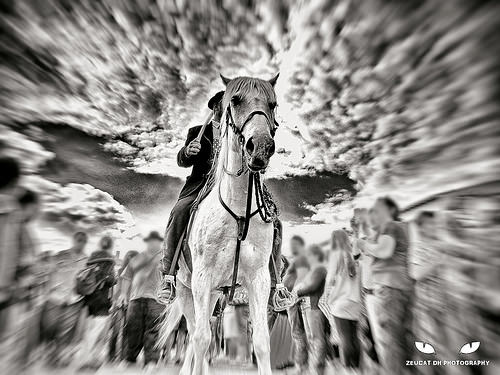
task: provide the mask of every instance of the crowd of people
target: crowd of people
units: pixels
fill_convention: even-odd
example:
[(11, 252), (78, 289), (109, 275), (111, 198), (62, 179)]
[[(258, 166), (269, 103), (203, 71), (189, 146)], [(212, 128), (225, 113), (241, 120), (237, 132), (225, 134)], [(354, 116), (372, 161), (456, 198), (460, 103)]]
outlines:
[[(323, 374), (329, 366), (341, 366), (346, 373), (401, 374), (412, 372), (436, 374), (452, 373), (441, 367), (410, 367), (406, 360), (424, 358), (435, 351), (447, 359), (460, 356), (453, 350), (471, 341), (478, 312), (471, 310), (479, 305), (455, 296), (456, 285), (444, 273), (450, 254), (439, 234), (440, 212), (422, 211), (410, 222), (401, 221), (398, 205), (390, 197), (380, 197), (371, 207), (354, 209), (350, 227), (332, 232), (330, 241), (318, 244), (306, 244), (302, 237), (293, 235), (281, 258), (283, 283), (292, 294), (294, 304), (285, 311), (270, 311), (271, 357), (274, 368), (296, 367), (299, 373)], [(153, 230), (146, 238), (143, 252), (129, 251), (122, 260), (114, 252), (114, 242), (110, 236), (101, 237), (96, 250), (87, 255), (88, 235), (84, 232), (75, 232), (71, 248), (52, 254), (37, 254), (29, 232), (30, 223), (39, 211), (39, 200), (36, 193), (19, 187), (20, 168), (13, 159), (2, 157), (0, 161), (2, 172), (0, 183), (0, 359), (16, 372), (30, 364), (29, 358), (56, 366), (75, 366), (80, 369), (95, 368), (108, 361), (120, 361), (134, 365), (141, 354), (143, 365), (155, 365), (169, 359), (171, 346), (178, 348), (173, 361), (179, 362), (185, 349), (187, 332), (184, 320), (167, 348), (158, 346), (158, 323), (165, 309), (156, 297), (161, 278), (162, 236)], [(211, 358), (222, 357), (251, 362), (251, 324), (248, 320), (248, 302), (244, 291), (238, 291), (230, 307), (221, 297), (211, 322), (213, 338), (209, 353)], [(480, 350), (468, 358), (488, 358), (492, 353)], [(487, 315), (477, 329), (494, 325)], [(471, 373), (481, 373), (475, 366), (470, 365)], [(449, 230), (456, 230), (456, 225), (448, 221)], [(483, 330), (481, 334), (492, 336)]]
[[(460, 265), (456, 258), (459, 245), (454, 248), (442, 225), (448, 218), (437, 211), (423, 210), (408, 222), (402, 221), (397, 203), (389, 197), (379, 197), (370, 208), (358, 208), (354, 210), (349, 228), (334, 230), (328, 243), (306, 245), (304, 239), (298, 236), (292, 237), (290, 243), (291, 257), (287, 259), (288, 267), (283, 281), (297, 302), (287, 310), (291, 337), (294, 343), (293, 354), (294, 362), (300, 373), (323, 374), (329, 366), (342, 366), (344, 373), (395, 374), (417, 373), (426, 374), (484, 374), (486, 361), (473, 361), (494, 357), (489, 349), (479, 350), (479, 326), (483, 330), (494, 325), (490, 314), (480, 320), (482, 306), (475, 305), (473, 299), (483, 293), (478, 286), (461, 288), (458, 281), (459, 272), (450, 277), (448, 273), (460, 268), (474, 278), (474, 265)], [(426, 362), (438, 358), (462, 360), (464, 367), (431, 366)], [(450, 231), (456, 230), (458, 224), (453, 220), (444, 224)], [(475, 341), (475, 349), (459, 351), (461, 347)], [(290, 364), (286, 354), (281, 364)], [(414, 366), (420, 359), (425, 365)]]
[(152, 231), (145, 239), (145, 249), (141, 252), (129, 251), (122, 260), (115, 251), (113, 238), (106, 235), (99, 240), (96, 250), (87, 254), (88, 234), (80, 231), (73, 234), (73, 244), (69, 249), (52, 253), (36, 251), (30, 232), (30, 223), (37, 215), (40, 204), (38, 194), (19, 186), (20, 168), (14, 158), (0, 157), (0, 164), (2, 172), (0, 183), (0, 352), (0, 363), (16, 373), (30, 366), (33, 361), (42, 362), (50, 366), (62, 367), (71, 366), (78, 369), (93, 369), (110, 360), (118, 360), (133, 364), (142, 351), (143, 364), (157, 363), (161, 352), (156, 346), (158, 336), (159, 320), (165, 306), (157, 302), (156, 297), (160, 276), (160, 262), (162, 238), (157, 231)]

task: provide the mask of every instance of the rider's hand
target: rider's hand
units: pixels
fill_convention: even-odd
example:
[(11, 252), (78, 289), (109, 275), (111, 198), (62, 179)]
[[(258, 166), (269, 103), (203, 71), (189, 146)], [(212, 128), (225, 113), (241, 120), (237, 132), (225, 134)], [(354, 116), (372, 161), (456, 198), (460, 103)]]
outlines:
[(201, 143), (195, 139), (196, 140), (191, 141), (187, 147), (186, 146), (185, 152), (187, 156), (194, 156), (198, 154), (200, 152), (201, 148)]

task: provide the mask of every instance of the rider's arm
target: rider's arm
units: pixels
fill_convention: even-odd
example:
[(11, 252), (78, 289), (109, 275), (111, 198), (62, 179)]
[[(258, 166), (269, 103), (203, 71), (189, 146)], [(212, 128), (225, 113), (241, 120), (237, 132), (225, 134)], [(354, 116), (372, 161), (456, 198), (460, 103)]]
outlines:
[(187, 146), (195, 139), (197, 135), (196, 133), (196, 129), (192, 128), (190, 129), (189, 129), (187, 138), (184, 147), (182, 147), (179, 151), (177, 155), (177, 163), (179, 167), (183, 167), (187, 168), (193, 166), (194, 163), (196, 158), (196, 155), (189, 156), (186, 152)]

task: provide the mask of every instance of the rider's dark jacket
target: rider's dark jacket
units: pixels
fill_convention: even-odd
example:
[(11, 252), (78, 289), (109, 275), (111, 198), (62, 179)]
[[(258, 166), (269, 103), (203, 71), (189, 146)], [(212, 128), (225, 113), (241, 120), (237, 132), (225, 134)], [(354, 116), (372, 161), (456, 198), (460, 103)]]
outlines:
[(196, 138), (202, 126), (196, 126), (189, 129), (187, 138), (184, 147), (181, 148), (177, 155), (177, 164), (181, 167), (193, 167), (191, 175), (187, 178), (186, 182), (179, 195), (179, 199), (195, 194), (198, 194), (206, 182), (208, 173), (211, 167), (211, 157), (213, 145), (213, 132), (212, 125), (208, 125), (205, 129), (203, 136), (201, 139), (201, 150), (197, 155), (189, 156), (186, 153), (186, 149), (190, 142)]

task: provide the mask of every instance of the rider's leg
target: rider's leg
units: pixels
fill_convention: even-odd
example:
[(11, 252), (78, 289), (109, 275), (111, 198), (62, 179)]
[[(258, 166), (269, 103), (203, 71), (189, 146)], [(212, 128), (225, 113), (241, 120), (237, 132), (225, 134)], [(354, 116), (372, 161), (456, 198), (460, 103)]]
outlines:
[(173, 208), (167, 225), (165, 237), (162, 250), (163, 254), (161, 262), (162, 268), (164, 275), (159, 292), (157, 297), (160, 302), (167, 304), (172, 302), (175, 298), (176, 291), (175, 282), (175, 275), (177, 267), (177, 264), (172, 264), (175, 253), (181, 239), (182, 235), (188, 224), (192, 205), (196, 198), (196, 194), (195, 194), (179, 199)]
[(190, 215), (190, 210), (193, 203), (196, 198), (196, 194), (194, 194), (189, 196), (179, 199), (172, 210), (167, 225), (163, 247), (162, 270), (164, 274), (175, 274), (175, 271), (170, 273), (170, 269), (177, 246), (182, 234), (188, 223)]

